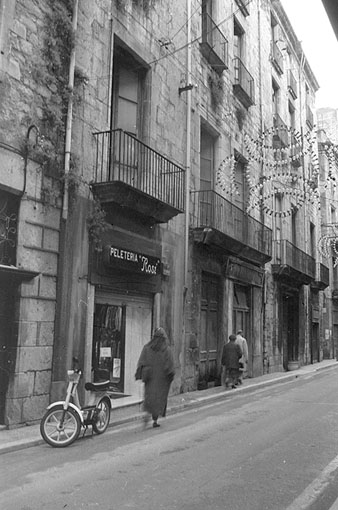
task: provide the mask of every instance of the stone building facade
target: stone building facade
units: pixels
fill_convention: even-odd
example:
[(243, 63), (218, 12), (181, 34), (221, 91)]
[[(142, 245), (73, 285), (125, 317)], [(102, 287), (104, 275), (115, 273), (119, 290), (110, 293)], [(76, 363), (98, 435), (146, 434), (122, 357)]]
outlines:
[(0, 0), (0, 91), (0, 193), (3, 228), (0, 274), (1, 284), (1, 368), (0, 421), (9, 426), (38, 420), (50, 399), (59, 398), (64, 390), (66, 373), (74, 356), (79, 358), (86, 380), (110, 376), (113, 391), (125, 393), (124, 404), (138, 403), (142, 397), (140, 385), (134, 381), (135, 361), (155, 326), (162, 325), (167, 330), (174, 354), (176, 374), (171, 391), (177, 393), (221, 383), (220, 354), (224, 340), (233, 332), (242, 328), (249, 344), (248, 376), (253, 377), (268, 371), (285, 370), (320, 359), (322, 289), (326, 286), (317, 269), (321, 261), (315, 248), (320, 219), (316, 212), (316, 154), (312, 141), (314, 96), (318, 85), (280, 1), (152, 0), (66, 0), (39, 2), (35, 0)]

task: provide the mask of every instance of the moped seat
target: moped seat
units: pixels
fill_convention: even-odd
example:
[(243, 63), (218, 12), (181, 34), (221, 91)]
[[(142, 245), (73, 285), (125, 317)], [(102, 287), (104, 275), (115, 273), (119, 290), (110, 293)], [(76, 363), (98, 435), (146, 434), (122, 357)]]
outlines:
[(108, 380), (100, 382), (86, 382), (85, 385), (85, 389), (89, 391), (103, 391), (108, 390), (108, 389), (110, 385), (110, 381)]

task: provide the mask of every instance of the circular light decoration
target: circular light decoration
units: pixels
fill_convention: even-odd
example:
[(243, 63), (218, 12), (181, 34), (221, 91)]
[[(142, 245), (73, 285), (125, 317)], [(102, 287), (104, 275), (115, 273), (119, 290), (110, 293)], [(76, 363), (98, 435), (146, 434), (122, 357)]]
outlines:
[[(319, 161), (314, 149), (316, 141), (313, 131), (307, 132), (303, 135), (293, 128), (285, 126), (275, 126), (264, 131), (256, 140), (245, 134), (244, 140), (247, 151), (250, 157), (246, 170), (246, 178), (249, 186), (250, 196), (247, 211), (257, 207), (261, 208), (268, 215), (277, 217), (285, 217), (291, 215), (306, 202), (319, 206), (319, 196), (317, 183), (319, 172)], [(270, 205), (278, 195), (289, 198), (287, 207), (277, 211)], [(301, 164), (301, 160), (306, 153), (311, 161), (311, 177), (306, 179)], [(279, 148), (270, 142), (275, 138), (284, 140), (284, 146)], [(254, 167), (258, 164), (262, 164), (264, 168), (264, 175), (260, 177)], [(292, 139), (290, 144), (285, 143), (286, 139)]]
[(332, 231), (320, 237), (317, 244), (318, 250), (323, 257), (329, 258), (333, 258), (334, 264), (333, 266), (336, 267), (338, 264), (338, 233), (336, 230), (337, 225), (330, 225)]
[(234, 194), (239, 195), (238, 187), (236, 183), (235, 176), (236, 160), (233, 155), (223, 159), (218, 168), (216, 174), (216, 185), (224, 192), (232, 195)]

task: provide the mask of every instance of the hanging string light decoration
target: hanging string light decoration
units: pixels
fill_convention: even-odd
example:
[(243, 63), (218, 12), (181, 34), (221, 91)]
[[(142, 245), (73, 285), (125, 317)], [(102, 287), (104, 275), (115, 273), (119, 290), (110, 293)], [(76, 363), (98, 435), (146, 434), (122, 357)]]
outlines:
[(337, 184), (338, 160), (338, 146), (333, 144), (324, 144), (324, 153), (328, 160), (329, 168), (328, 173), (325, 180), (324, 189), (326, 189), (331, 185), (335, 191)]
[(338, 224), (334, 223), (332, 224), (324, 225), (322, 226), (327, 228), (327, 232), (319, 238), (317, 245), (319, 251), (323, 257), (328, 258), (333, 258), (333, 265), (335, 268), (338, 264)]
[(236, 164), (237, 163), (235, 158), (232, 154), (231, 156), (224, 158), (220, 164), (217, 170), (216, 175), (216, 184), (221, 190), (227, 194), (233, 195), (234, 194), (239, 195), (239, 191), (236, 182), (235, 174)]
[[(255, 140), (246, 133), (244, 141), (250, 159), (246, 169), (246, 178), (248, 183), (250, 195), (247, 211), (256, 208), (261, 208), (267, 215), (285, 217), (290, 215), (297, 210), (306, 202), (319, 206), (318, 178), (319, 172), (319, 162), (315, 149), (316, 137), (312, 130), (303, 135), (296, 129), (284, 126), (275, 126), (266, 130)], [(307, 154), (311, 162), (310, 177), (305, 177), (303, 169), (299, 170), (299, 166), (293, 163), (301, 159)], [(275, 210), (273, 206), (274, 198), (278, 195), (288, 197), (287, 206), (280, 210)], [(264, 175), (257, 177), (258, 173), (253, 171), (255, 164), (262, 164), (264, 168)], [(273, 139), (284, 140), (284, 146), (278, 147), (272, 141)], [(285, 143), (285, 140), (291, 140), (291, 143)]]

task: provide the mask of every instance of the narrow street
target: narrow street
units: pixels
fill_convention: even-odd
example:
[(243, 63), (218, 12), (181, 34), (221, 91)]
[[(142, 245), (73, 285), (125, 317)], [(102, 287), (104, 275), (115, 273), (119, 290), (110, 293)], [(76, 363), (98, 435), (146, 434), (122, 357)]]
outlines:
[[(180, 413), (161, 420), (161, 428), (144, 430), (140, 423), (109, 430), (104, 436), (88, 436), (66, 449), (54, 449), (45, 445), (2, 455), (0, 473), (1, 510), (79, 509), (100, 508), (107, 510), (139, 509), (194, 510), (210, 509), (291, 510), (306, 508), (313, 510), (328, 510), (338, 496), (337, 474), (338, 432), (338, 369), (331, 370), (260, 390), (219, 403)], [(323, 491), (318, 493), (318, 483)]]

